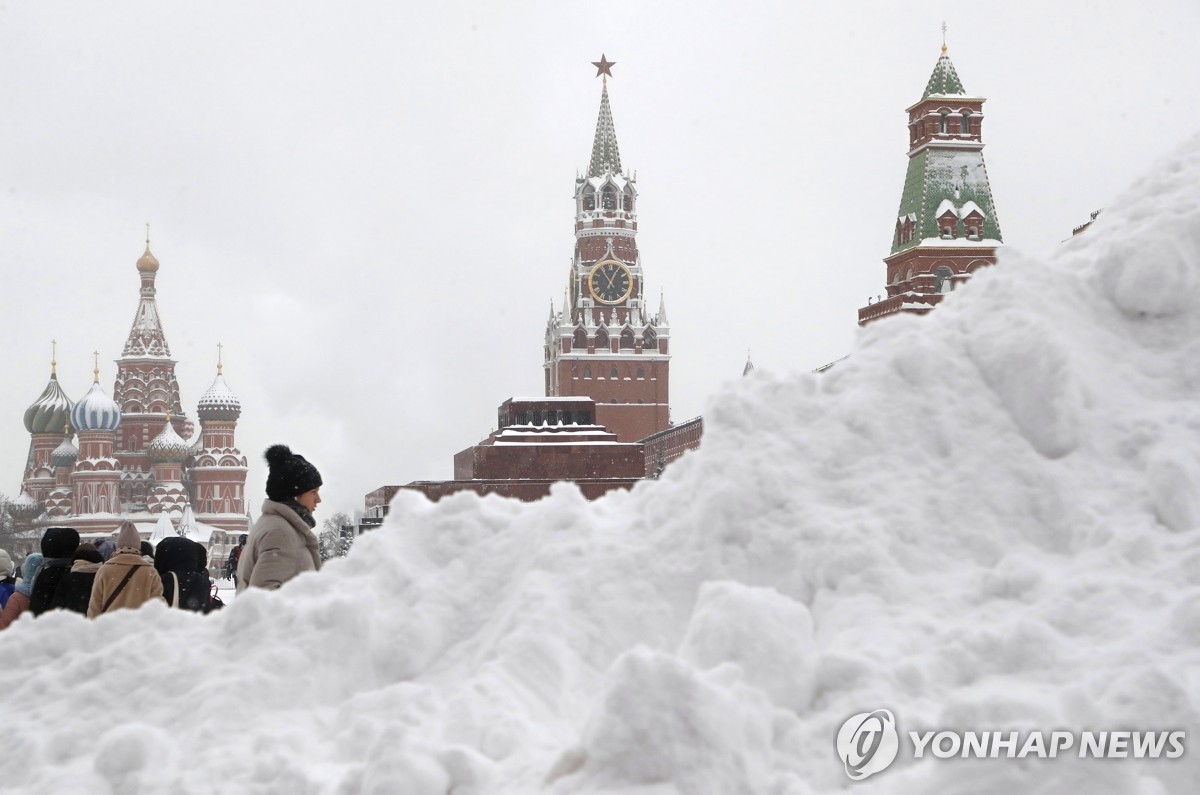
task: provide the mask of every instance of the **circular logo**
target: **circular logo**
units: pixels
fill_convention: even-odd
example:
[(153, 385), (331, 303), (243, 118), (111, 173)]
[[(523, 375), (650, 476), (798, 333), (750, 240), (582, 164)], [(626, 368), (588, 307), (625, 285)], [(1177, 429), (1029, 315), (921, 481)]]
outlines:
[(872, 712), (857, 714), (845, 721), (838, 733), (836, 743), (838, 754), (844, 763), (847, 776), (853, 780), (862, 780), (887, 768), (894, 760), (897, 754), (899, 742), (895, 719), (891, 712), (884, 708)]

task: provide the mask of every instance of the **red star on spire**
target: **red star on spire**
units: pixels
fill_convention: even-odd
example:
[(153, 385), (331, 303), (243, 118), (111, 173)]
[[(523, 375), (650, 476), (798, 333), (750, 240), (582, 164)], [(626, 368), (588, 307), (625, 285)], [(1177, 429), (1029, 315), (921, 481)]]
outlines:
[(610, 69), (617, 62), (611, 62), (607, 61), (606, 57), (602, 52), (602, 57), (600, 62), (590, 62), (597, 67), (597, 76), (605, 75), (606, 76), (612, 76)]

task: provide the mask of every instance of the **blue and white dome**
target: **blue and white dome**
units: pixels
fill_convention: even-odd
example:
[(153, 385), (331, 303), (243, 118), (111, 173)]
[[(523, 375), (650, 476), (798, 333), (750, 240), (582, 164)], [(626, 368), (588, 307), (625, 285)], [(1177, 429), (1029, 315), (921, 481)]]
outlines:
[(119, 406), (106, 395), (97, 380), (92, 387), (75, 405), (71, 414), (72, 424), (77, 431), (107, 431), (114, 432), (120, 427), (122, 416)]

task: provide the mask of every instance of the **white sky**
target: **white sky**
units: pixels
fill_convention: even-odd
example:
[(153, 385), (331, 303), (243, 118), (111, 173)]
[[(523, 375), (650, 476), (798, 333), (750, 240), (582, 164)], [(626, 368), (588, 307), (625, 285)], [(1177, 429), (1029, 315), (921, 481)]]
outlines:
[(251, 461), (250, 503), (256, 516), (265, 476), (261, 450), (281, 440), (316, 463), (325, 478), (323, 514), (360, 508), (363, 494), (379, 485), (451, 477), (453, 453), (486, 437), (502, 399), (541, 391), (542, 336), (551, 298), (560, 303), (572, 251), (573, 177), (587, 165), (601, 88), (591, 63), (603, 52), (616, 64), (609, 91), (624, 165), (638, 172), (640, 235), (648, 296), (664, 290), (672, 326), (672, 406), (677, 421), (699, 414), (719, 382), (740, 375), (749, 347), (757, 367), (810, 370), (850, 352), (858, 307), (883, 290), (883, 265), (905, 172), (906, 107), (918, 99), (939, 53), (941, 20), (948, 21), (950, 54), (968, 91), (985, 97), (985, 155), (1006, 244), (1037, 253), (1053, 247), (1164, 153), (1200, 128), (1197, 3), (1184, 1), (1098, 5), (1094, 2), (926, 3), (483, 3), (30, 3), (0, 7), (0, 348), (6, 376), (0, 394), (0, 492), (15, 495), (29, 442), (21, 417), (47, 381), (51, 337), (59, 340), (59, 379), (74, 400), (91, 384), (91, 350), (101, 350), (101, 382), (109, 392), (136, 304), (143, 223), (151, 222), (161, 311), (189, 417), (215, 373), (216, 343), (225, 343), (226, 377), (245, 404), (237, 441)]

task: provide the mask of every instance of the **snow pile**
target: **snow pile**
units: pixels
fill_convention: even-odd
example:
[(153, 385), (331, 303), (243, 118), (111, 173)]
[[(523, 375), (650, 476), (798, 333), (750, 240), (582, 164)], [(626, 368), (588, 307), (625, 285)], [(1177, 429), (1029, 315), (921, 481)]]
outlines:
[(479, 793), (670, 793), (973, 792), (1195, 793), (1200, 787), (1195, 747), (1179, 759), (914, 760), (903, 746), (895, 765), (861, 784), (850, 783), (833, 744), (849, 716), (885, 707), (908, 730), (1186, 730), (1195, 743), (1200, 717), (1200, 139), (1172, 158), (1048, 263), (1010, 255), (925, 319), (901, 318), (865, 329), (855, 355), (821, 376), (755, 374), (729, 386), (707, 412), (704, 450), (669, 467), (663, 479), (589, 504), (567, 484), (536, 505), (459, 494), (435, 506), (402, 492), (384, 529), (360, 540), (349, 557), (276, 593), (248, 592), (220, 614), (205, 617), (154, 607), (89, 622), (70, 614), (23, 621), (0, 635), (0, 709), (9, 719), (0, 777), (14, 792)]

